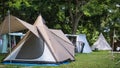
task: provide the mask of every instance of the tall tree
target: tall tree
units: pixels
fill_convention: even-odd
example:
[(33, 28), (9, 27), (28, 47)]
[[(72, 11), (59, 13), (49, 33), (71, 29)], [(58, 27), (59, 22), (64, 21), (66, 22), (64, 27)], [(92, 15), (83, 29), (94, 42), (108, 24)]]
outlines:
[[(101, 32), (107, 31), (106, 32), (105, 36), (109, 35), (106, 33), (109, 33), (111, 38), (114, 35), (111, 35), (113, 33), (113, 29), (119, 30), (115, 32), (118, 33), (116, 34), (120, 33), (119, 27), (120, 13), (119, 14), (120, 9), (119, 7), (120, 1), (118, 0), (46, 0), (48, 1), (42, 0), (1, 0), (0, 6), (0, 10), (3, 12), (0, 12), (0, 18), (2, 21), (7, 12), (7, 10), (10, 10), (12, 15), (17, 16), (17, 17), (26, 21), (32, 24), (33, 24), (35, 20), (39, 14), (42, 14), (43, 18), (45, 19), (46, 23), (50, 29), (51, 28), (61, 29), (65, 32), (63, 33), (73, 33), (71, 34), (83, 33), (87, 34), (88, 37), (90, 41), (95, 42), (94, 41), (97, 37), (97, 35)], [(91, 33), (92, 31), (92, 35)]]
[(72, 31), (71, 33), (73, 34), (77, 34), (76, 33), (78, 27), (78, 23), (79, 23), (81, 18), (83, 15), (83, 13), (81, 9), (82, 6), (87, 3), (87, 0), (86, 1), (84, 0), (67, 0), (67, 6), (68, 12), (66, 13), (70, 13), (68, 15), (69, 19), (69, 23), (70, 22), (72, 26), (71, 25)]

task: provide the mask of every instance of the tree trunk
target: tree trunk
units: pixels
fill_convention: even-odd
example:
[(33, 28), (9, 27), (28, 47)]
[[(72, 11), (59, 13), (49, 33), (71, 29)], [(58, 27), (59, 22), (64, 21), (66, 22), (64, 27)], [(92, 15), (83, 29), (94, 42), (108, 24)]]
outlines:
[[(79, 15), (81, 14), (75, 16), (77, 17), (75, 18), (74, 22), (71, 23), (73, 23), (72, 34), (76, 34), (77, 28), (80, 21), (80, 17), (81, 18), (83, 14)], [(78, 14), (78, 13), (77, 12), (77, 14)]]
[(116, 51), (117, 46), (115, 45), (115, 41), (114, 36), (115, 32), (113, 31), (116, 29), (112, 28), (114, 29), (110, 31), (110, 46), (112, 47), (113, 51)]
[(80, 5), (81, 5), (80, 1), (76, 0), (75, 1), (75, 5), (76, 3), (75, 8), (75, 13), (73, 13), (73, 12), (70, 6), (71, 6), (71, 2), (72, 1), (68, 0), (69, 6), (69, 12), (72, 26), (72, 32), (70, 33), (75, 34), (76, 34), (77, 29), (78, 25), (79, 22), (82, 15), (79, 10)]

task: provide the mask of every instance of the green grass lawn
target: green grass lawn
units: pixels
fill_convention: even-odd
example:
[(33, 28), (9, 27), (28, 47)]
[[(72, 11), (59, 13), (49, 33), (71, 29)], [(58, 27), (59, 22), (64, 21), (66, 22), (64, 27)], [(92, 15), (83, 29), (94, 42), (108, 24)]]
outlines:
[[(116, 64), (120, 59), (120, 53), (118, 54), (112, 54), (115, 56), (113, 57), (111, 53), (107, 51), (100, 51), (98, 52), (93, 52), (89, 54), (80, 54), (80, 53), (75, 55), (75, 61), (72, 62), (68, 64), (63, 64), (59, 66), (36, 66), (32, 67), (34, 66), (30, 67), (21, 66), (11, 65), (6, 65), (0, 64), (0, 68), (120, 68), (120, 63)], [(0, 61), (4, 56), (5, 55), (0, 55)]]

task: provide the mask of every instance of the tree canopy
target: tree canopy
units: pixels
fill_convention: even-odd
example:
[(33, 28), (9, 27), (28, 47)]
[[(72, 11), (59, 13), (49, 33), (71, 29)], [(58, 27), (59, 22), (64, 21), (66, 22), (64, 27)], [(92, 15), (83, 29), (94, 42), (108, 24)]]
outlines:
[(84, 33), (86, 34), (89, 41), (92, 44), (96, 39), (101, 32), (102, 32), (110, 43), (111, 38), (112, 40), (113, 34), (114, 29), (117, 37), (120, 37), (120, 1), (118, 0), (46, 0), (48, 1), (42, 0), (1, 0), (0, 5), (0, 23), (2, 22), (4, 18), (7, 14), (7, 11), (10, 10), (10, 13), (15, 16), (32, 24), (33, 24), (38, 15), (41, 14), (45, 20), (46, 21), (46, 25), (50, 28), (61, 29), (65, 32), (63, 33), (68, 33), (77, 34)]

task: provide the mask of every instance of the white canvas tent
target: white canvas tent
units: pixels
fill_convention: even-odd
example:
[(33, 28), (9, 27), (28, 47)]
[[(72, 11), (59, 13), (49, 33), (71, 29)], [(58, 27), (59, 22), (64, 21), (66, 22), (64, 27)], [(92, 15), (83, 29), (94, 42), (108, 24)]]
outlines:
[(78, 52), (80, 52), (82, 47), (81, 44), (81, 42), (84, 43), (83, 52), (81, 53), (91, 53), (92, 51), (88, 42), (86, 38), (86, 35), (84, 34), (79, 34), (79, 36), (77, 38), (77, 44)]
[(94, 49), (101, 50), (112, 50), (112, 49), (104, 37), (102, 33), (101, 33), (97, 40), (93, 45), (91, 48), (93, 49), (91, 50), (96, 50)]
[(63, 62), (69, 60), (74, 60), (74, 48), (73, 44), (69, 41), (63, 33), (62, 31), (58, 30), (52, 30), (47, 28), (44, 24), (42, 20), (43, 20), (41, 16), (38, 16), (37, 20), (35, 22), (34, 26), (36, 29), (36, 31), (32, 31), (31, 28), (29, 30), (23, 38), (14, 49), (4, 60), (3, 62), (20, 62), (37, 63), (58, 63)]
[[(69, 37), (74, 37), (74, 39), (75, 39), (73, 43), (76, 43), (74, 44), (76, 48), (76, 52), (77, 52), (81, 53), (79, 52), (84, 53), (91, 53), (92, 51), (86, 38), (86, 35), (85, 34), (81, 34), (77, 35), (66, 34), (66, 35), (69, 39)], [(82, 44), (83, 44), (83, 45), (82, 46)], [(82, 47), (83, 47), (83, 48), (82, 49)]]

